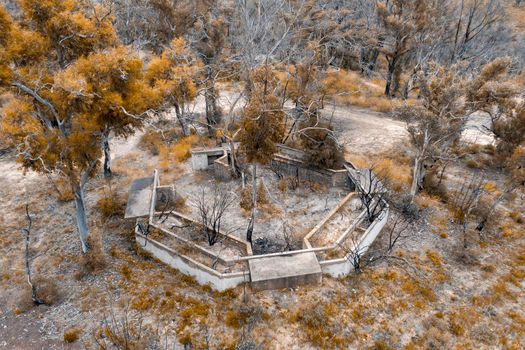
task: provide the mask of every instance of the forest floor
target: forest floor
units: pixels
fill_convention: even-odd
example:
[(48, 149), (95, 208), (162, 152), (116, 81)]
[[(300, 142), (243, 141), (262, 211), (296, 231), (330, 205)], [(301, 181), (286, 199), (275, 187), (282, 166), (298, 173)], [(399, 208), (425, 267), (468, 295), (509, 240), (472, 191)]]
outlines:
[[(183, 349), (182, 344), (191, 342), (194, 348), (229, 349), (242, 342), (252, 341), (264, 349), (394, 348), (399, 349), (433, 348), (438, 349), (521, 349), (525, 343), (525, 236), (523, 191), (502, 207), (498, 219), (484, 236), (470, 233), (468, 249), (463, 248), (463, 238), (447, 207), (440, 200), (423, 194), (417, 199), (422, 210), (419, 221), (408, 229), (409, 236), (396, 247), (394, 258), (383, 260), (343, 279), (323, 277), (323, 285), (257, 293), (241, 287), (225, 293), (218, 293), (140, 253), (133, 242), (133, 223), (123, 222), (121, 214), (105, 219), (97, 209), (97, 203), (108, 192), (108, 185), (101, 175), (90, 181), (86, 197), (91, 226), (103, 243), (103, 265), (84, 265), (74, 223), (74, 204), (69, 200), (59, 200), (49, 178), (30, 172), (22, 173), (11, 154), (5, 154), (0, 159), (0, 349), (69, 349), (96, 348), (95, 335), (106, 326), (127, 316), (130, 325), (142, 319), (147, 329), (159, 332), (172, 348)], [(410, 171), (407, 135), (404, 124), (383, 114), (360, 109), (336, 107), (333, 120), (338, 135), (345, 145), (348, 157), (357, 161), (369, 158), (374, 162), (390, 161), (402, 182)], [(142, 132), (124, 140), (114, 140), (112, 145), (115, 176), (111, 186), (124, 204), (131, 180), (143, 176), (150, 176), (159, 165), (159, 158), (138, 147)], [(27, 203), (33, 220), (31, 243), (33, 277), (52, 306), (31, 306), (24, 266), (24, 244), (21, 229), (28, 225), (24, 214)], [(452, 186), (479, 169), (458, 163), (450, 166), (446, 181)], [(485, 175), (491, 182), (494, 191), (501, 187), (501, 173), (488, 170)], [(63, 341), (65, 332), (78, 334), (79, 339), (70, 344)], [(376, 240), (374, 249), (384, 246), (388, 238), (385, 233)], [(170, 164), (168, 172), (177, 173), (177, 165)]]

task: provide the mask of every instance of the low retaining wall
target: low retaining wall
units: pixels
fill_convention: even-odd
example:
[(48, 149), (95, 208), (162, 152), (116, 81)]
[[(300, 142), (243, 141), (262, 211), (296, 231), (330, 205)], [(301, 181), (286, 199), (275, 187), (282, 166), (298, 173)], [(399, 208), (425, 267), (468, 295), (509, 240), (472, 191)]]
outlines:
[[(218, 232), (219, 235), (231, 244), (236, 246), (239, 250), (244, 251), (246, 255), (253, 255), (252, 249), (250, 244), (246, 241), (239, 238), (233, 235), (226, 234), (222, 232)], [(202, 225), (202, 223), (188, 216), (176, 211), (170, 212), (175, 216), (187, 221), (191, 222), (197, 225)], [(151, 226), (158, 227), (154, 223), (150, 223)], [(163, 230), (165, 229), (159, 228)], [(173, 235), (173, 233), (169, 233)]]
[[(341, 169), (339, 170), (314, 168), (306, 165), (307, 156), (304, 151), (292, 148), (282, 145), (277, 145), (279, 151), (274, 156), (270, 166), (284, 175), (295, 177), (302, 181), (309, 181), (321, 184), (330, 187), (345, 187), (354, 188), (353, 183), (349, 180), (347, 169)], [(193, 170), (204, 170), (213, 168), (216, 178), (226, 181), (230, 180), (232, 177), (228, 154), (230, 151), (229, 144), (224, 144), (222, 148), (202, 149), (193, 149), (190, 151), (192, 156), (192, 166)]]
[(278, 154), (275, 155), (270, 164), (270, 167), (276, 171), (286, 176), (295, 177), (302, 181), (308, 181), (318, 183), (330, 187), (352, 187), (345, 169), (338, 170), (313, 168), (308, 166), (302, 161), (297, 159), (289, 158), (285, 156)]
[(184, 255), (178, 253), (159, 242), (148, 238), (137, 232), (135, 234), (136, 240), (140, 247), (162, 262), (186, 275), (194, 277), (198, 283), (204, 285), (208, 284), (215, 289), (221, 291), (235, 287), (250, 280), (248, 271), (237, 272), (233, 273), (220, 273)]
[[(153, 239), (148, 238), (141, 233), (137, 224), (135, 231), (135, 238), (140, 247), (165, 264), (195, 278), (199, 284), (208, 284), (213, 288), (220, 291), (235, 287), (243, 283), (250, 282), (250, 270), (228, 273), (221, 273), (185, 255), (180, 253)], [(333, 245), (316, 248), (312, 248), (308, 240), (315, 233), (353, 196), (353, 192), (344, 198), (304, 239), (303, 250), (254, 256), (249, 244), (235, 236), (223, 235), (230, 244), (246, 249), (246, 256), (230, 259), (222, 259), (226, 266), (232, 263), (242, 263), (248, 265), (250, 260), (257, 259), (266, 259), (270, 262), (272, 257), (279, 257), (294, 256), (299, 254), (324, 252), (338, 248), (357, 227), (364, 217), (363, 211), (350, 227), (346, 229)], [(385, 201), (385, 206), (380, 214), (366, 230), (353, 247), (352, 252), (358, 252), (361, 256), (367, 251), (387, 222), (389, 210), (388, 205)], [(336, 277), (341, 277), (350, 273), (355, 268), (352, 264), (351, 253), (343, 258), (319, 261), (317, 267), (323, 273)], [(170, 192), (171, 188), (167, 186), (160, 186), (159, 173), (155, 170), (153, 178), (149, 217), (150, 226), (182, 241), (188, 241), (154, 224), (153, 218), (156, 213), (155, 208), (158, 198), (167, 195), (165, 191)], [(312, 280), (318, 281), (321, 277), (318, 273), (306, 274), (309, 278), (294, 275), (286, 276), (285, 284), (295, 285)], [(337, 171), (327, 171), (332, 184), (338, 183), (338, 176), (344, 174), (345, 180), (348, 180), (347, 170)], [(214, 165), (227, 166), (221, 158), (214, 160)], [(214, 253), (200, 247), (203, 254), (211, 255), (217, 257)], [(176, 215), (186, 220), (195, 221), (177, 212)]]
[(309, 249), (313, 247), (309, 241), (311, 237), (315, 234), (334, 216), (351, 198), (355, 196), (355, 193), (349, 193), (346, 197), (341, 200), (338, 205), (331, 210), (309, 233), (303, 238), (303, 243), (302, 245), (303, 249)]
[[(356, 248), (355, 245), (352, 250), (362, 256), (366, 253), (377, 236), (386, 224), (388, 219), (389, 209), (390, 208), (386, 207), (360, 238)], [(322, 272), (336, 278), (343, 277), (351, 273), (354, 268), (349, 252), (344, 258), (320, 261)]]
[(231, 168), (229, 164), (229, 156), (227, 152), (225, 152), (225, 154), (221, 157), (214, 161), (213, 165), (214, 173), (215, 177), (223, 181), (228, 181), (232, 179), (232, 173)]

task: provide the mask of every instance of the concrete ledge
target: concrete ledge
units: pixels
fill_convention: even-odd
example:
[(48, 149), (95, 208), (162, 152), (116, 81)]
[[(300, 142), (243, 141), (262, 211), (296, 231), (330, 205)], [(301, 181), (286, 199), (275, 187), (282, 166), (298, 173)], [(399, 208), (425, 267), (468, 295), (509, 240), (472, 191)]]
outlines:
[(253, 290), (263, 290), (289, 288), (301, 285), (313, 284), (316, 285), (321, 283), (322, 279), (322, 271), (316, 256), (313, 252), (262, 258), (249, 261), (251, 283)]
[(126, 219), (144, 217), (148, 217), (150, 210), (150, 202), (154, 185), (154, 177), (150, 177), (146, 178), (141, 178), (133, 181), (129, 194), (124, 218)]
[(230, 273), (220, 273), (184, 255), (178, 253), (159, 242), (145, 237), (136, 231), (135, 236), (136, 240), (140, 247), (142, 249), (153, 255), (155, 258), (186, 275), (194, 277), (199, 284), (205, 285), (207, 284), (216, 290), (223, 291), (227, 289), (233, 288), (245, 282), (249, 281), (249, 272), (245, 271)]

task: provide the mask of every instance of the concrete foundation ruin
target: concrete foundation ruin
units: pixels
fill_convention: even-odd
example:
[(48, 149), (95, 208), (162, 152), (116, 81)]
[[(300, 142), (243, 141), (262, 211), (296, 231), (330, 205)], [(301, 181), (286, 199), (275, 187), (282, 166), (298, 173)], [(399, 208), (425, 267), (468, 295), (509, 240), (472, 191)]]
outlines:
[[(351, 198), (356, 194), (352, 191), (366, 182), (366, 175), (348, 162), (343, 170), (313, 169), (306, 166), (301, 152), (284, 146), (279, 146), (279, 151), (271, 165), (281, 167), (282, 172), (288, 176), (296, 176), (303, 180), (314, 181), (329, 186), (346, 188), (348, 195), (319, 222), (303, 239), (302, 249), (277, 253), (254, 255), (248, 242), (240, 238), (219, 232), (226, 247), (236, 253), (227, 258), (207, 247), (188, 240), (180, 233), (166, 225), (164, 221), (180, 223), (192, 223), (199, 226), (198, 221), (172, 210), (169, 214), (159, 212), (160, 203), (177, 191), (173, 186), (161, 186), (158, 171), (150, 178), (135, 180), (131, 187), (125, 218), (136, 219), (135, 235), (138, 246), (169, 266), (195, 278), (200, 284), (207, 284), (217, 290), (223, 290), (247, 283), (255, 290), (290, 288), (307, 284), (321, 284), (323, 273), (335, 277), (343, 277), (354, 270), (352, 255), (365, 253), (386, 224), (388, 218), (389, 208), (386, 202), (373, 222), (365, 224), (365, 210), (361, 212), (352, 224), (344, 228), (338, 236), (320, 246), (316, 245), (316, 238), (324, 234), (324, 227)], [(218, 148), (191, 150), (193, 171), (213, 170), (214, 176), (220, 179), (231, 179), (231, 171), (229, 160), (230, 150), (228, 144)]]

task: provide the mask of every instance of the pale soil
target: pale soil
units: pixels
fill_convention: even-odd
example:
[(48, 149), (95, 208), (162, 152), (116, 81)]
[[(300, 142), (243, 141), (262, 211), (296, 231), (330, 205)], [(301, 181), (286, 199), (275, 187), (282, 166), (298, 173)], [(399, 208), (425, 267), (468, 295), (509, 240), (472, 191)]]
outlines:
[(352, 154), (377, 154), (391, 150), (393, 145), (404, 142), (407, 138), (408, 134), (406, 130), (405, 123), (388, 117), (383, 113), (357, 108), (348, 108), (327, 106), (324, 115), (328, 118), (333, 117), (332, 121), (339, 140), (341, 140), (347, 153)]
[[(341, 348), (403, 348), (409, 344), (416, 348), (461, 349), (485, 349), (524, 348), (525, 284), (523, 279), (524, 225), (514, 221), (505, 214), (500, 217), (492, 233), (482, 241), (476, 235), (470, 236), (469, 260), (462, 255), (462, 237), (444, 205), (423, 196), (425, 209), (420, 220), (410, 230), (412, 237), (401, 242), (396, 251), (399, 258), (373, 265), (362, 272), (340, 281), (325, 277), (322, 287), (306, 287), (290, 290), (253, 293), (248, 289), (245, 299), (242, 286), (234, 291), (234, 296), (219, 295), (197, 285), (187, 278), (155, 261), (137, 255), (130, 236), (133, 225), (116, 218), (104, 222), (95, 208), (96, 201), (103, 196), (106, 183), (100, 176), (90, 183), (86, 197), (90, 222), (101, 234), (105, 252), (106, 268), (77, 280), (75, 274), (80, 268), (78, 238), (75, 233), (73, 204), (57, 202), (53, 188), (46, 178), (31, 172), (24, 175), (19, 171), (14, 159), (8, 155), (0, 158), (0, 349), (62, 349), (95, 348), (92, 333), (100, 327), (105, 314), (114, 309), (120, 316), (129, 303), (133, 318), (143, 317), (148, 325), (160, 324), (160, 334), (167, 334), (169, 342), (174, 344), (189, 330), (196, 348), (204, 348), (198, 342), (204, 339), (206, 323), (212, 349), (231, 347), (241, 339), (244, 330), (224, 323), (228, 312), (235, 312), (245, 301), (263, 310), (266, 315), (249, 334), (263, 349), (327, 349), (334, 346), (333, 337), (346, 339)], [(406, 139), (403, 123), (390, 119), (379, 113), (337, 108), (334, 117), (337, 129), (348, 151), (361, 155), (372, 153), (401, 152)], [(32, 232), (33, 275), (56, 281), (60, 293), (53, 306), (24, 309), (23, 294), (27, 290), (23, 262), (23, 249), (20, 228), (25, 227), (24, 204), (29, 202), (34, 224)], [(150, 176), (159, 160), (136, 147), (141, 135), (137, 134), (125, 141), (115, 139), (112, 144), (116, 177), (112, 186), (123, 198), (133, 178)], [(62, 341), (63, 331), (72, 327), (82, 328), (81, 339), (71, 346)], [(456, 183), (473, 170), (455, 164), (447, 180)], [(320, 308), (325, 312), (321, 323), (309, 325), (304, 319)], [(507, 206), (520, 213), (524, 210), (523, 193)], [(208, 306), (209, 316), (200, 316), (197, 305)], [(387, 237), (383, 234), (372, 249), (385, 246)], [(315, 337), (316, 331), (328, 329), (330, 337)], [(501, 182), (496, 171), (486, 175), (497, 184)], [(511, 227), (513, 234), (503, 234), (502, 224)], [(189, 314), (189, 323), (180, 323)]]

